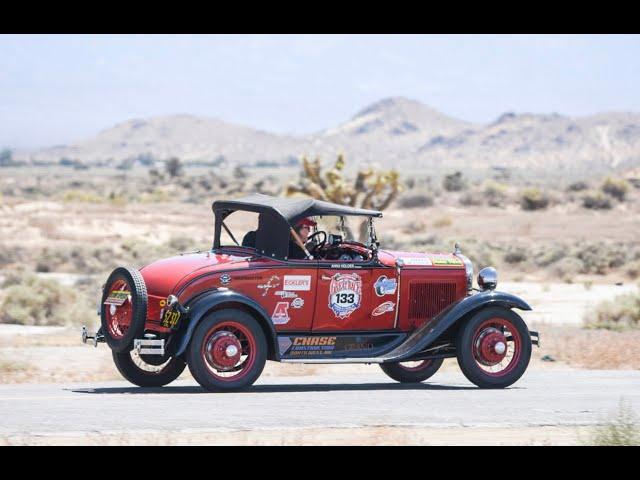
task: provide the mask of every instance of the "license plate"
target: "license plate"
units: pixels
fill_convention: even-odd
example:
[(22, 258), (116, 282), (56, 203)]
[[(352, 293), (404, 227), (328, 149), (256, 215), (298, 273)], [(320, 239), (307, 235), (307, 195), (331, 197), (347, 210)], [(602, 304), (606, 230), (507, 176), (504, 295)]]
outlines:
[(180, 312), (168, 308), (165, 312), (161, 321), (161, 326), (166, 328), (177, 329), (179, 320), (180, 320), (181, 314)]

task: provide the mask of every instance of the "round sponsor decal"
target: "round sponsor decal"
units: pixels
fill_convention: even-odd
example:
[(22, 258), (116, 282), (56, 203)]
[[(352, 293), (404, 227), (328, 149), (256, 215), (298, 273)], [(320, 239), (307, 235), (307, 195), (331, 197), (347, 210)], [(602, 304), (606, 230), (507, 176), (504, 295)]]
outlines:
[(300, 297), (296, 297), (298, 298), (294, 298), (291, 303), (291, 307), (296, 309), (301, 308), (304, 306), (304, 299)]
[(384, 275), (379, 277), (376, 281), (374, 285), (375, 291), (377, 296), (383, 296), (389, 294), (393, 294), (396, 292), (397, 282), (395, 278), (388, 278)]
[(329, 306), (337, 317), (343, 319), (351, 315), (351, 313), (360, 307), (361, 303), (362, 283), (360, 275), (353, 273), (347, 274), (337, 273), (332, 277), (329, 289)]

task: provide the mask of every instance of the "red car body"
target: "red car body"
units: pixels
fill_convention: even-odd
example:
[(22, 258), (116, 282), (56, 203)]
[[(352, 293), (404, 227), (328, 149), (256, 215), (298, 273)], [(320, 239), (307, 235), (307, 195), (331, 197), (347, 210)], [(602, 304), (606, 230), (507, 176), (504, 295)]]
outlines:
[[(510, 294), (496, 291), (497, 275), (493, 268), (482, 269), (478, 277), (479, 289), (472, 289), (473, 264), (457, 247), (453, 253), (422, 253), (394, 251), (380, 248), (372, 221), (382, 213), (307, 199), (297, 200), (255, 195), (236, 200), (214, 202), (215, 227), (213, 248), (209, 251), (183, 254), (157, 261), (138, 270), (122, 267), (113, 271), (107, 281), (102, 295), (101, 328), (93, 338), (84, 331), (83, 340), (105, 341), (113, 351), (114, 362), (125, 378), (140, 386), (163, 386), (178, 377), (187, 364), (197, 382), (213, 392), (246, 388), (258, 378), (266, 360), (314, 363), (378, 363), (388, 376), (402, 382), (424, 381), (437, 371), (444, 358), (456, 357), (464, 374), (480, 387), (499, 388), (512, 384), (525, 372), (531, 353), (531, 344), (538, 344), (538, 332), (531, 332), (513, 309), (530, 310), (526, 302)], [(310, 216), (338, 216), (344, 229), (344, 217), (351, 215), (368, 218), (369, 236), (367, 243), (344, 240), (342, 235), (319, 230), (304, 244), (292, 226)], [(224, 220), (238, 210), (259, 213), (258, 229), (247, 233), (240, 246)], [(306, 258), (293, 258), (290, 242), (295, 241)], [(222, 229), (230, 235), (236, 245), (221, 245)]]

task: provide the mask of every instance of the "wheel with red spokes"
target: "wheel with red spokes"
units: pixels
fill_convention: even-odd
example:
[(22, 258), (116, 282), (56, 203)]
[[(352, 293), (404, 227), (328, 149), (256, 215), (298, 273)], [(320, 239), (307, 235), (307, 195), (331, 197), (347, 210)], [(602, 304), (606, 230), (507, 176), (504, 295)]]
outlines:
[(101, 326), (106, 342), (113, 351), (119, 353), (131, 351), (134, 339), (142, 337), (144, 330), (147, 314), (147, 293), (145, 284), (141, 274), (136, 270), (124, 267), (119, 267), (112, 272), (107, 281), (103, 290), (101, 305)]
[(432, 359), (409, 362), (385, 363), (380, 364), (380, 368), (391, 378), (402, 383), (418, 383), (426, 380), (436, 373), (443, 363), (443, 358), (438, 359)]
[(516, 382), (524, 373), (529, 363), (531, 355), (531, 343), (529, 330), (522, 318), (510, 309), (498, 307), (493, 307), (482, 310), (470, 318), (464, 326), (459, 331), (456, 344), (458, 363), (465, 376), (473, 383), (482, 388), (504, 388)]
[(266, 362), (267, 352), (266, 339), (261, 327), (253, 317), (244, 311), (235, 309), (223, 309), (212, 313), (202, 320), (196, 329), (190, 343), (188, 354), (188, 366), (193, 376), (199, 384), (209, 391), (233, 391), (242, 389), (254, 383), (261, 373)]

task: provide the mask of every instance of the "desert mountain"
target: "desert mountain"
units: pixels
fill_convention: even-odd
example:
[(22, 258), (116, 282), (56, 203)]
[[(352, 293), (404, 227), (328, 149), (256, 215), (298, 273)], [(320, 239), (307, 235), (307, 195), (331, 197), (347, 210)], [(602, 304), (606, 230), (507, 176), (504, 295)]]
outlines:
[(278, 135), (214, 119), (185, 115), (178, 115), (131, 120), (117, 125), (75, 145), (48, 148), (34, 152), (16, 152), (19, 159), (49, 162), (57, 162), (62, 158), (77, 159), (88, 164), (102, 162), (117, 164), (126, 159), (147, 156), (162, 160), (175, 155), (187, 162), (210, 162), (223, 157), (231, 164), (284, 163), (304, 155), (329, 159), (340, 151), (358, 163), (376, 163), (383, 167), (464, 168), (480, 168), (492, 166), (542, 169), (550, 172), (578, 170), (599, 171), (640, 166), (640, 113), (606, 113), (584, 117), (571, 117), (554, 114), (544, 115), (506, 113), (490, 124), (472, 123), (450, 117), (419, 102), (403, 98), (388, 98), (369, 106), (338, 126), (305, 136)]

